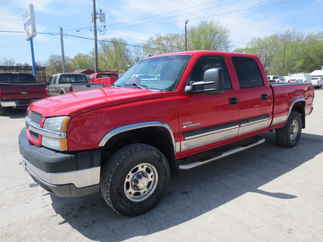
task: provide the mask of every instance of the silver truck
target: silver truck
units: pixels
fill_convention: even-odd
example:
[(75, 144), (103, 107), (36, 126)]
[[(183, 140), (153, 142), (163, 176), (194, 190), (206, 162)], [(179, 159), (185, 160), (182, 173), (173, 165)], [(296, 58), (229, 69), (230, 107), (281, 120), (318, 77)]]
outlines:
[(68, 93), (68, 92), (79, 91), (88, 89), (99, 88), (100, 88), (104, 86), (101, 84), (90, 84), (87, 76), (83, 74), (73, 73), (61, 73), (59, 74), (55, 74), (50, 77), (48, 85), (48, 92), (50, 96), (58, 95)]

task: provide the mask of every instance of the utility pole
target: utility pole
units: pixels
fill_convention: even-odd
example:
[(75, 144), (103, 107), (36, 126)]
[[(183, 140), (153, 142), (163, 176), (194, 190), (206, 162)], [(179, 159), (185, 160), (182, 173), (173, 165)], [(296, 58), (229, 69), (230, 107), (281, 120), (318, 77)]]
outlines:
[(65, 60), (64, 45), (63, 33), (63, 29), (64, 28), (60, 27), (60, 37), (61, 51), (62, 67), (62, 72), (65, 73)]
[(185, 51), (189, 50), (188, 49), (188, 45), (187, 30), (187, 25), (189, 21), (190, 20), (186, 20), (185, 23)]
[(94, 40), (94, 49), (95, 63), (94, 67), (96, 74), (98, 71), (98, 54), (97, 37), (97, 19), (96, 4), (96, 0), (92, 0), (93, 2), (93, 9), (92, 18), (93, 24)]
[(35, 59), (34, 50), (33, 38), (32, 38), (28, 41), (30, 41), (31, 52), (32, 62), (32, 73), (35, 78), (37, 77), (37, 68)]

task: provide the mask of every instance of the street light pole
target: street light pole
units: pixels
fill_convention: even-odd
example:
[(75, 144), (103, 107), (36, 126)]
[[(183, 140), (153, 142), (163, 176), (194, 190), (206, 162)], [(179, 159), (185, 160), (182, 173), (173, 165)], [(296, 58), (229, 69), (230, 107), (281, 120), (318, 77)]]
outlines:
[(96, 0), (92, 0), (93, 4), (93, 9), (92, 18), (93, 24), (94, 40), (94, 58), (95, 56), (94, 70), (97, 74), (98, 70), (98, 53), (97, 36), (97, 19), (96, 4)]
[(190, 20), (186, 20), (185, 23), (185, 51), (189, 50), (188, 49), (188, 45), (187, 30), (187, 25), (189, 21)]

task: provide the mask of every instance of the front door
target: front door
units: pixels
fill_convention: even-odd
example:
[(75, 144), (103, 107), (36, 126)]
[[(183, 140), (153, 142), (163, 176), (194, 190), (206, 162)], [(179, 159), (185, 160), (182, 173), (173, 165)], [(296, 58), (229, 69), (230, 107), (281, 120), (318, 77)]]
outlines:
[(238, 129), (239, 111), (238, 106), (233, 97), (236, 97), (236, 90), (233, 89), (226, 65), (225, 60), (223, 56), (202, 56), (197, 62), (190, 76), (189, 82), (195, 82), (202, 81), (204, 73), (207, 69), (222, 67), (225, 81), (224, 85), (226, 90), (221, 94), (209, 94), (205, 93), (193, 94), (187, 94), (184, 99), (180, 111), (180, 126), (183, 140), (181, 144), (181, 151), (193, 150), (194, 149), (200, 152), (199, 147), (208, 148), (208, 145), (230, 138), (234, 137), (238, 135)]

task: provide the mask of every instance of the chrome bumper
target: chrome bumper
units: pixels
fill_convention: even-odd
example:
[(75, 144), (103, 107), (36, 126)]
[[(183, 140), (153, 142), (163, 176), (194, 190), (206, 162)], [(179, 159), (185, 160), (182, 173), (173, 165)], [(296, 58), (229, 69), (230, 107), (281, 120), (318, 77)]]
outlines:
[(36, 167), (26, 160), (23, 160), (23, 163), (26, 170), (32, 177), (36, 179), (44, 182), (51, 185), (60, 185), (73, 184), (77, 188), (81, 188), (85, 187), (92, 186), (99, 184), (100, 178), (100, 167), (96, 167), (85, 169), (68, 172), (46, 172)]

